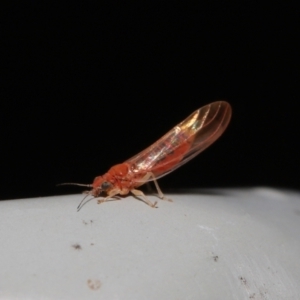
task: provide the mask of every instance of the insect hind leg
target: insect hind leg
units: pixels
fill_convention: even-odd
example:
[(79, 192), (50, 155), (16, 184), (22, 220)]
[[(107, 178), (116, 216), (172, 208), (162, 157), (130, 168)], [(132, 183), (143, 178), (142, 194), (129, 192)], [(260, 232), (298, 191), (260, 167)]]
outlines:
[(137, 197), (141, 197), (145, 203), (149, 205), (151, 207), (157, 208), (156, 207), (157, 201), (153, 203), (148, 199), (142, 191), (134, 189), (133, 190), (132, 188), (131, 193)]
[(151, 172), (149, 172), (145, 175), (149, 178), (147, 179), (152, 179), (155, 185), (156, 189), (158, 193), (159, 198), (163, 200), (170, 201), (168, 202), (173, 202), (173, 200), (166, 197), (165, 196), (161, 190), (155, 177), (153, 173)]

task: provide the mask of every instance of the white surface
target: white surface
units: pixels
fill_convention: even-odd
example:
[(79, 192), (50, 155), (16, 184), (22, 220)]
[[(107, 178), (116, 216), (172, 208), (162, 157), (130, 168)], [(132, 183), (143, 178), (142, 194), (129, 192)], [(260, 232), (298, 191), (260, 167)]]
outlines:
[[(295, 193), (260, 188), (258, 189), (202, 191), (186, 194), (168, 195), (174, 202), (158, 201), (159, 209), (153, 209), (131, 197), (98, 205), (94, 201), (90, 201), (77, 213), (76, 208), (83, 195), (4, 201), (0, 201), (0, 299), (185, 299), (300, 299), (300, 195)], [(152, 202), (157, 198), (150, 196)], [(75, 249), (77, 244), (82, 249)]]

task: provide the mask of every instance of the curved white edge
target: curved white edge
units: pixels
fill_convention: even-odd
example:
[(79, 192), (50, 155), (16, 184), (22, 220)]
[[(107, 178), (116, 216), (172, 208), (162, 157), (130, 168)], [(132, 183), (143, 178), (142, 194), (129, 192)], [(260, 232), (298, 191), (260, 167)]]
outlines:
[[(98, 205), (93, 199), (77, 213), (76, 208), (83, 196), (79, 195), (4, 201), (0, 201), (0, 299), (191, 299), (300, 299), (300, 194), (292, 192), (265, 188), (251, 189), (222, 189), (193, 191), (168, 195), (174, 202), (158, 200), (158, 208), (154, 209), (131, 197)], [(154, 196), (150, 196), (151, 202), (156, 200)]]

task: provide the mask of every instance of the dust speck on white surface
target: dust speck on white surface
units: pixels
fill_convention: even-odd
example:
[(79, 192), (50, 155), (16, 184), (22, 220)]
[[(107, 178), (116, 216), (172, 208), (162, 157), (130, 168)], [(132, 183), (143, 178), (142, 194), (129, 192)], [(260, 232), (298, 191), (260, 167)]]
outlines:
[(101, 286), (101, 281), (97, 279), (88, 279), (87, 282), (88, 287), (92, 290), (98, 290)]

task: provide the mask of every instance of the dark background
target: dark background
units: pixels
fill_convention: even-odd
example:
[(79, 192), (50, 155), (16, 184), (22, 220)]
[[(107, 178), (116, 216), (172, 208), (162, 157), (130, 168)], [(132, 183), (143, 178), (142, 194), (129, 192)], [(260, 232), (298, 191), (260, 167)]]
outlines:
[(0, 199), (42, 196), (80, 192), (80, 187), (55, 187), (57, 183), (74, 181), (90, 184), (94, 177), (105, 173), (112, 165), (122, 162), (150, 145), (196, 109), (215, 100), (224, 99), (232, 104), (233, 118), (226, 132), (214, 145), (180, 169), (160, 180), (161, 189), (193, 187), (237, 187), (268, 186), (278, 188), (298, 189), (299, 185), (299, 79), (298, 49), (299, 37), (299, 11), (288, 3), (274, 4), (265, 7), (251, 0), (232, 5), (225, 1), (209, 5), (188, 3), (177, 6), (172, 2), (148, 5), (144, 3), (133, 5), (127, 3), (109, 6), (98, 2), (80, 3), (75, 1), (69, 5), (20, 4), (7, 12), (6, 19), (2, 21), (2, 55), (1, 122), (0, 132), (1, 144), (1, 182)]

